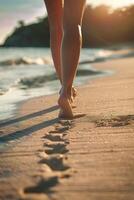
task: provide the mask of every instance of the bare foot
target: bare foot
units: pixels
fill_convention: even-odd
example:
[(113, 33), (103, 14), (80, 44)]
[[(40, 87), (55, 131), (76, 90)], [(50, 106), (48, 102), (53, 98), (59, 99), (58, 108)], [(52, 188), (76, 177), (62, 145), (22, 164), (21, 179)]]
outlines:
[(77, 91), (75, 87), (73, 85), (72, 88), (72, 95), (74, 99), (77, 95)]
[(68, 93), (71, 103), (74, 103), (74, 101), (77, 95), (77, 90), (73, 87), (75, 86), (72, 86), (71, 91), (71, 93), (68, 92)]
[(60, 95), (58, 102), (59, 106), (60, 106), (60, 110), (59, 117), (61, 118), (65, 118), (72, 119), (73, 117), (72, 107), (70, 102), (68, 98), (66, 96)]

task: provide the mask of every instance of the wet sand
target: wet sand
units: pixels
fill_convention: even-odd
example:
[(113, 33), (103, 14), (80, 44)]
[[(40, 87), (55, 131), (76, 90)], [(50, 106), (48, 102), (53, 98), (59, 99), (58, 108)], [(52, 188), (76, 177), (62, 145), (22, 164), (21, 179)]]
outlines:
[(0, 125), (1, 138), (0, 139), (4, 143), (9, 143), (9, 147), (5, 150), (0, 149), (0, 199), (5, 200), (9, 199), (42, 200), (50, 199), (61, 200), (75, 199), (80, 200), (95, 200), (99, 199), (106, 200), (127, 200), (125, 199), (133, 200), (134, 194), (134, 91), (134, 58), (126, 58), (118, 60), (95, 64), (95, 67), (100, 70), (112, 70), (116, 72), (111, 76), (103, 77), (92, 80), (87, 84), (78, 88), (78, 97), (76, 100), (77, 108), (73, 110), (76, 114), (81, 113), (87, 114), (83, 117), (74, 119), (75, 120), (59, 120), (57, 117), (59, 110), (56, 103), (57, 99), (57, 95), (35, 98), (23, 103), (16, 118)]

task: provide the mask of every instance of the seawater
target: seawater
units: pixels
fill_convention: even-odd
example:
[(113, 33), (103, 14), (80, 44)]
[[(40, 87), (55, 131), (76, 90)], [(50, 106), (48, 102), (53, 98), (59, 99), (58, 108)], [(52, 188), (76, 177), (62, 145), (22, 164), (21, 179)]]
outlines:
[[(52, 61), (50, 48), (0, 48), (0, 122), (6, 119), (10, 119), (15, 113), (16, 108), (16, 104), (22, 101), (30, 98), (39, 96), (52, 94), (56, 92), (60, 89), (60, 84), (56, 76), (54, 66)], [(113, 52), (109, 50), (99, 49), (82, 49), (81, 51), (79, 63), (77, 76), (74, 83), (76, 86), (80, 85), (84, 83), (91, 78), (99, 75), (104, 74), (104, 72), (100, 72), (94, 69), (91, 64), (95, 61), (99, 61), (104, 60), (112, 56)]]

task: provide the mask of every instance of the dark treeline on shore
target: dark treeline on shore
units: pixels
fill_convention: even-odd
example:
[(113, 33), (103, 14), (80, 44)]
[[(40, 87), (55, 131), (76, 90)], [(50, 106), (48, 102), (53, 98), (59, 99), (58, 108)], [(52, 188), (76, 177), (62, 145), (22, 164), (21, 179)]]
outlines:
[[(99, 6), (94, 8), (90, 6), (87, 6), (84, 16), (83, 21), (82, 31), (83, 33), (83, 47), (103, 47), (110, 46), (114, 44), (119, 44), (129, 42), (134, 42), (134, 6), (127, 7), (114, 10), (111, 10), (111, 8), (104, 5)], [(46, 16), (45, 18), (41, 18), (35, 23), (28, 25), (24, 25), (26, 24), (22, 21), (19, 22), (19, 26), (17, 26), (11, 35), (7, 37), (3, 45), (9, 47), (9, 46), (24, 47), (49, 47), (50, 39), (48, 19)]]
[(134, 6), (112, 10), (108, 7), (107, 7), (103, 5), (95, 8), (88, 6), (87, 11), (85, 13), (83, 26), (84, 34), (84, 46), (104, 46), (128, 42), (134, 42)]

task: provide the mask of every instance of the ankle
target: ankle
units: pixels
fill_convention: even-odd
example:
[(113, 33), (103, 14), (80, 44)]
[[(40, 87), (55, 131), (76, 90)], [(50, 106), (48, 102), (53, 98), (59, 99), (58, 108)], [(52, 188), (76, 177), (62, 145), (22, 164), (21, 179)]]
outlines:
[(70, 99), (71, 99), (72, 93), (72, 85), (68, 85), (70, 86), (62, 86), (61, 90), (60, 91), (60, 95), (61, 95)]
[(60, 96), (62, 96), (67, 97), (68, 95), (68, 91), (66, 87), (62, 87), (60, 91)]

